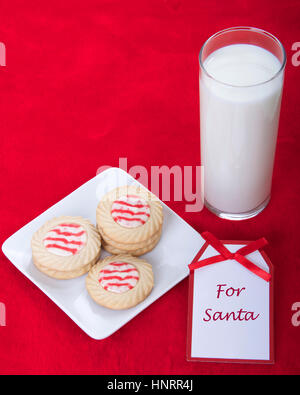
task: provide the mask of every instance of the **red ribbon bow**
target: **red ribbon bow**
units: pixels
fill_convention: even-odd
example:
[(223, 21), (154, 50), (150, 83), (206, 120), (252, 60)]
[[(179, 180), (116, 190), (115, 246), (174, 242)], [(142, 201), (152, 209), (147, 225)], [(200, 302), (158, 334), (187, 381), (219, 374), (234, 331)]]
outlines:
[(268, 282), (269, 282), (271, 278), (271, 274), (265, 271), (253, 263), (248, 259), (244, 256), (260, 249), (268, 244), (267, 240), (264, 238), (254, 241), (243, 247), (234, 253), (231, 253), (224, 245), (221, 241), (217, 239), (214, 235), (209, 232), (205, 232), (201, 235), (208, 243), (220, 253), (220, 255), (214, 256), (206, 259), (191, 263), (189, 266), (190, 270), (192, 271), (199, 268), (226, 260), (235, 260), (252, 272), (261, 278)]

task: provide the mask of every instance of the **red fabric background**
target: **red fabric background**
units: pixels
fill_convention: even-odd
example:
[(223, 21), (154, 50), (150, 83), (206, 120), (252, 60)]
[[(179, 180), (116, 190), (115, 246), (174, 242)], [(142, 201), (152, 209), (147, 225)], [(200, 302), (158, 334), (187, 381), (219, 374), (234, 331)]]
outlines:
[(223, 1), (209, 0), (184, 1), (180, 0), (118, 1), (105, 0), (30, 2), (12, 0), (0, 5), (0, 40), (7, 45), (7, 68), (0, 67), (0, 107), (1, 243), (19, 228), (93, 176), (100, 165), (118, 165), (118, 157), (128, 157), (129, 165), (198, 165), (199, 159), (198, 53), (204, 40), (219, 29), (239, 25), (250, 25), (264, 28), (280, 38), (287, 50), (288, 60), (274, 179), (273, 197), (268, 208), (256, 218), (242, 223), (228, 222), (217, 218), (205, 210), (198, 214), (185, 213), (183, 203), (169, 204), (198, 231), (210, 230), (223, 239), (254, 239), (264, 235), (271, 244), (267, 251), (276, 268), (276, 362), (274, 366), (190, 363), (185, 360), (188, 280), (185, 280), (111, 337), (99, 342), (90, 339), (61, 311), (0, 253), (0, 301), (7, 306), (7, 327), (0, 327), (0, 373), (175, 373), (179, 374), (230, 373), (300, 373), (300, 328), (291, 325), (291, 305), (300, 300), (299, 161), (300, 142), (299, 131), (300, 68), (291, 66), (292, 44), (300, 39), (299, 15), (300, 1), (243, 0)]

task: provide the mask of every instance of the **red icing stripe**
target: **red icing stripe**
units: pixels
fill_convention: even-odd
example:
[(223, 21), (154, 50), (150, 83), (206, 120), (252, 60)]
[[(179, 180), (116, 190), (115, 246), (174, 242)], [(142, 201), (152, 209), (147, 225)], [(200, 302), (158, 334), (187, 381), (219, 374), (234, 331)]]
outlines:
[(122, 286), (126, 286), (130, 289), (132, 289), (135, 287), (128, 283), (123, 283), (119, 284), (115, 283), (109, 283), (103, 288), (106, 290), (108, 290), (109, 287), (114, 286), (120, 287)]
[(134, 279), (139, 280), (139, 277), (135, 276), (127, 276), (123, 277), (119, 276), (108, 276), (104, 277), (100, 277), (100, 280), (98, 281), (106, 280), (110, 280), (114, 279), (122, 281), (123, 280)]
[(43, 240), (48, 241), (46, 240), (51, 241), (58, 241), (62, 242), (66, 244), (71, 244), (78, 245), (80, 246), (84, 244), (83, 242), (79, 241), (70, 241), (64, 238), (54, 237), (48, 237)]
[(128, 265), (128, 263), (114, 262), (109, 264), (109, 265), (118, 266), (116, 267), (121, 266)]
[(78, 233), (64, 232), (63, 232), (58, 229), (52, 229), (51, 232), (54, 232), (60, 235), (67, 236), (81, 236), (86, 233), (84, 232), (86, 231), (82, 231)]
[(117, 209), (113, 209), (111, 212), (111, 213), (118, 212), (125, 214), (136, 215), (145, 215), (149, 217), (150, 217), (150, 214), (149, 214), (145, 212), (134, 212), (130, 210)]
[(147, 223), (143, 220), (139, 218), (129, 218), (121, 216), (116, 216), (115, 218), (114, 216), (114, 220), (119, 220), (134, 221), (139, 221), (143, 224)]
[(146, 205), (140, 204), (133, 204), (123, 201), (116, 200), (115, 202), (114, 200), (114, 204), (126, 205), (127, 206), (137, 208), (149, 207), (149, 206), (147, 203)]
[(74, 248), (74, 249), (63, 246), (62, 246), (55, 244), (49, 244), (44, 247), (49, 248), (55, 248), (64, 250), (70, 252), (74, 255), (78, 250)]
[(76, 224), (71, 224), (63, 223), (65, 224), (61, 224), (58, 226), (69, 227), (78, 228), (82, 225)]
[(128, 273), (133, 271), (137, 272), (137, 270), (135, 269), (118, 270), (107, 270), (103, 269), (102, 271), (101, 269), (101, 273), (107, 274), (114, 273)]

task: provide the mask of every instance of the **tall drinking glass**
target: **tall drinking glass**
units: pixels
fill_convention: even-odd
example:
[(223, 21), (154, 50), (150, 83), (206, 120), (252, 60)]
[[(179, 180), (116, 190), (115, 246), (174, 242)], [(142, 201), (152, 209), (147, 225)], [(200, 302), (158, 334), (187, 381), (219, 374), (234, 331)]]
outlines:
[(274, 158), (275, 153), (286, 57), (285, 51), (279, 40), (269, 33), (259, 29), (247, 27), (237, 27), (224, 30), (209, 38), (202, 47), (199, 57), (200, 63), (200, 118), (201, 140), (201, 161), (204, 168), (204, 194), (206, 207), (220, 217), (235, 220), (240, 220), (254, 217), (266, 207), (270, 199)]

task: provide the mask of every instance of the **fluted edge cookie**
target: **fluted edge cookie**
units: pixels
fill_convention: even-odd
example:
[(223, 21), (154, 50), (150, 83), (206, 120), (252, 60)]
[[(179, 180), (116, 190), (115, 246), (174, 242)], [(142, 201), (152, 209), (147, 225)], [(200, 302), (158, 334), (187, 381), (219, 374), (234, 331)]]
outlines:
[(134, 256), (138, 256), (143, 255), (149, 252), (154, 249), (160, 240), (162, 231), (159, 231), (157, 235), (149, 240), (149, 242), (140, 244), (141, 245), (126, 245), (118, 244), (116, 247), (115, 243), (111, 242), (110, 240), (106, 241), (106, 238), (103, 237), (102, 244), (104, 249), (108, 252), (114, 255), (121, 254), (129, 254)]
[(161, 230), (163, 219), (163, 208), (158, 198), (150, 192), (140, 186), (123, 186), (115, 189), (106, 194), (101, 200), (98, 205), (96, 214), (98, 227), (101, 232), (114, 242), (128, 245), (146, 242)]
[(33, 235), (31, 243), (33, 259), (34, 263), (39, 270), (52, 277), (65, 279), (77, 277), (87, 272), (94, 263), (99, 259), (101, 248), (101, 240), (99, 232), (93, 224), (88, 220), (81, 217), (61, 216), (48, 221), (38, 230)]
[(92, 299), (99, 305), (115, 310), (127, 309), (135, 306), (144, 300), (150, 293), (154, 285), (154, 280), (152, 266), (145, 260), (124, 254), (107, 257), (92, 267), (86, 279), (86, 284), (87, 290)]
[(35, 266), (43, 273), (45, 274), (49, 277), (59, 280), (68, 280), (76, 278), (81, 276), (89, 272), (91, 265), (87, 265), (77, 270), (73, 271), (63, 272), (55, 270), (51, 270), (41, 266), (35, 261), (34, 262)]

